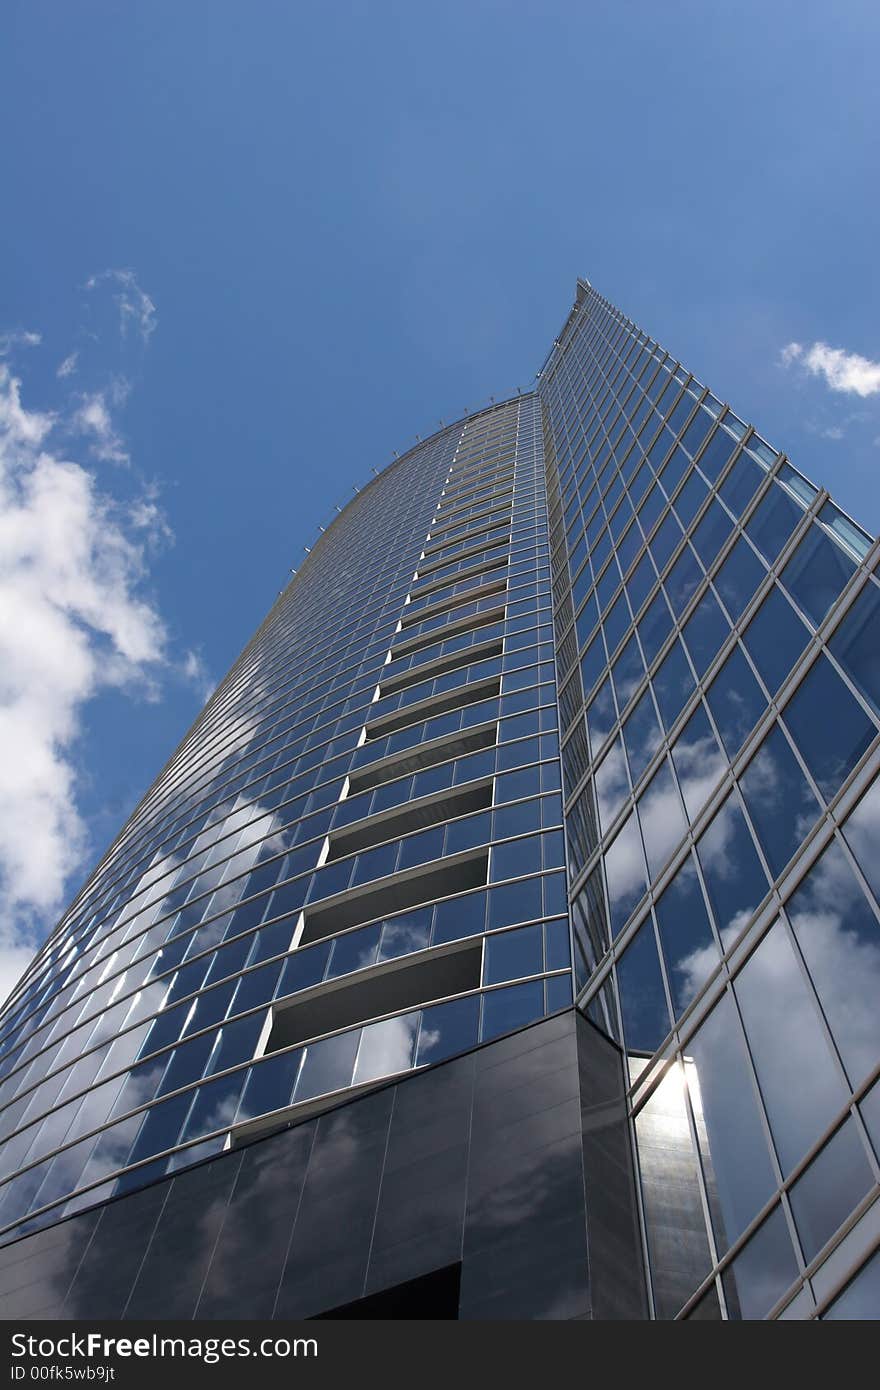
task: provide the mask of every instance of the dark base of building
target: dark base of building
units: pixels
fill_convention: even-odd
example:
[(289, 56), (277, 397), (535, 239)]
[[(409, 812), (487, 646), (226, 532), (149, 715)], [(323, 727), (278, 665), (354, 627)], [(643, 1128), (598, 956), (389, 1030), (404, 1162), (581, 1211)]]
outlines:
[(647, 1312), (620, 1053), (573, 1010), (343, 1104), (310, 1119), (28, 1236), (0, 1250), (0, 1314), (7, 1319), (301, 1319), (323, 1317), (374, 1319), (643, 1319)]

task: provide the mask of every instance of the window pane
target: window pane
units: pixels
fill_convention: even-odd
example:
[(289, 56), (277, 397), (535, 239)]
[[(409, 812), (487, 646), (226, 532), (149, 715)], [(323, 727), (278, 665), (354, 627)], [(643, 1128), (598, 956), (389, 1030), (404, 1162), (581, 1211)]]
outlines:
[(594, 758), (597, 756), (616, 721), (617, 716), (613, 698), (610, 679), (606, 679), (600, 687), (594, 699), (586, 711), (586, 719), (591, 751)]
[(646, 689), (623, 726), (623, 731), (633, 784), (638, 781), (660, 744), (662, 736), (650, 691)]
[(612, 672), (618, 707), (622, 712), (645, 673), (641, 654), (634, 634), (625, 645), (615, 663)]
[(487, 992), (483, 996), (483, 1004), (481, 1030), (481, 1042), (522, 1027), (543, 1016), (544, 1004), (543, 982), (539, 980)]
[(478, 1035), (480, 996), (474, 995), (467, 998), (454, 1000), (422, 1011), (422, 1021), (418, 1042), (416, 1065), (420, 1066), (441, 1061), (475, 1045)]
[(355, 1085), (386, 1076), (408, 1069), (412, 1065), (416, 1034), (420, 1018), (418, 1011), (367, 1026), (362, 1031), (353, 1080)]
[(612, 935), (616, 936), (646, 889), (644, 859), (636, 815), (631, 814), (605, 856), (605, 864), (608, 888)]
[(692, 539), (692, 543), (704, 566), (708, 568), (715, 562), (721, 548), (733, 529), (733, 521), (721, 505), (713, 499), (695, 530)]
[(486, 958), (484, 968), (484, 983), (493, 984), (540, 974), (543, 969), (543, 939), (541, 926), (537, 925), (486, 937)]
[(702, 677), (730, 632), (730, 627), (712, 591), (707, 589), (683, 630), (684, 639), (698, 676)]
[(595, 774), (595, 784), (601, 830), (603, 834), (607, 832), (630, 792), (621, 740), (619, 736), (613, 742)]
[(649, 916), (624, 954), (617, 968), (618, 981), (625, 1045), (629, 1052), (638, 1051), (653, 1053), (668, 1033), (671, 1025), (659, 964), (652, 920)]
[(702, 576), (699, 564), (690, 548), (686, 546), (663, 583), (673, 612), (676, 616), (680, 616), (699, 586)]
[(745, 645), (769, 691), (773, 694), (789, 673), (806, 645), (808, 632), (778, 588), (773, 587), (744, 633)]
[(755, 849), (749, 829), (734, 796), (730, 795), (698, 842), (697, 852), (717, 926), (725, 949), (729, 948), (765, 896), (769, 886)]
[(677, 1017), (688, 1006), (718, 962), (720, 955), (709, 922), (693, 859), (689, 856), (659, 899), (655, 909), (673, 1004)]
[(782, 573), (782, 582), (802, 609), (817, 627), (821, 623), (855, 569), (855, 562), (820, 529), (814, 522)]
[(880, 590), (870, 582), (859, 596), (830, 641), (829, 648), (859, 690), (871, 704), (876, 714), (880, 715)]
[(811, 773), (825, 798), (831, 800), (873, 739), (876, 732), (874, 724), (846, 688), (826, 658), (820, 655), (785, 708), (784, 718)]
[(713, 1220), (721, 1254), (735, 1241), (775, 1190), (776, 1183), (740, 1024), (729, 995), (725, 995), (688, 1044), (685, 1069), (695, 1111), (710, 1204), (714, 1206)]
[(880, 1251), (878, 1251), (862, 1268), (830, 1306), (822, 1316), (822, 1320), (876, 1320), (878, 1306), (880, 1306)]
[(665, 759), (638, 801), (638, 807), (650, 877), (655, 877), (687, 829), (679, 794), (667, 761)]
[(816, 1004), (800, 970), (784, 925), (777, 921), (741, 971), (734, 984), (783, 1173), (788, 1173), (828, 1124), (847, 1098), (844, 1086), (823, 1033)]
[(863, 1145), (852, 1120), (848, 1120), (828, 1142), (791, 1189), (791, 1202), (806, 1261), (811, 1261), (873, 1185), (873, 1176)]
[(844, 834), (851, 849), (876, 898), (880, 901), (880, 856), (876, 850), (880, 841), (880, 778), (875, 780), (844, 824)]
[(822, 1006), (853, 1085), (857, 1086), (876, 1064), (880, 1049), (880, 926), (838, 843), (832, 840), (785, 906)]
[(694, 680), (680, 641), (676, 641), (660, 666), (652, 681), (662, 719), (667, 730), (673, 725), (695, 687)]
[(743, 795), (774, 876), (779, 875), (817, 816), (818, 805), (780, 728), (776, 724), (739, 780)]
[(722, 1278), (728, 1307), (728, 1316), (732, 1319), (758, 1320), (764, 1317), (784, 1293), (797, 1276), (798, 1269), (782, 1207), (777, 1206), (725, 1272)]
[(741, 536), (735, 543), (714, 579), (715, 586), (731, 618), (735, 621), (739, 619), (765, 576), (765, 571), (757, 557)]
[(729, 757), (733, 758), (766, 708), (766, 700), (739, 646), (735, 646), (707, 691), (707, 701)]
[(705, 803), (727, 766), (702, 705), (698, 705), (672, 749), (673, 760), (688, 815), (692, 821)]
[(787, 492), (774, 482), (755, 510), (746, 527), (747, 533), (768, 562), (772, 564), (804, 515), (804, 511)]
[(672, 620), (665, 597), (661, 590), (652, 600), (638, 624), (638, 629), (646, 659), (650, 665), (656, 657), (668, 633), (672, 627)]

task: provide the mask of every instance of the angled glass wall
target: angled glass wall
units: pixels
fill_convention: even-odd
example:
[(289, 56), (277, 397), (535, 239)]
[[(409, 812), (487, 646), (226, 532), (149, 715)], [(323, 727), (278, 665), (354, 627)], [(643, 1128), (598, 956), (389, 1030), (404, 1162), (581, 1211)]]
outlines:
[(565, 799), (578, 1005), (626, 1051), (655, 1317), (815, 1316), (847, 1268), (863, 1259), (878, 1235), (878, 1091), (880, 950), (877, 863), (880, 840), (880, 599), (872, 541), (818, 489), (586, 282), (579, 282), (577, 301), (539, 376), (547, 452)]
[(572, 1004), (542, 430), (538, 402), (531, 396), (505, 403), (440, 432), (372, 481), (328, 528), (11, 997), (0, 1021), (0, 1222), (7, 1240), (289, 1122), (380, 1080), (439, 1061)]

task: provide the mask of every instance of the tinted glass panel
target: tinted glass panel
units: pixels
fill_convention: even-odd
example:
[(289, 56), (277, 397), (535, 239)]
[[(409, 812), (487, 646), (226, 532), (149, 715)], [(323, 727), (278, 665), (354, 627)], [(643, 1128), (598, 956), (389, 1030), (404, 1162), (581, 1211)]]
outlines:
[(734, 757), (748, 734), (766, 709), (766, 700), (739, 646), (735, 645), (708, 690), (707, 701), (729, 757)]
[(832, 798), (873, 739), (876, 731), (874, 724), (845, 686), (826, 658), (820, 655), (785, 708), (784, 718), (813, 777), (826, 800)]
[(652, 1053), (670, 1030), (670, 1021), (657, 953), (652, 920), (649, 916), (624, 954), (617, 968), (625, 1044), (628, 1050)]
[(855, 569), (855, 562), (813, 522), (782, 574), (782, 581), (801, 608), (817, 627), (821, 623)]
[(742, 792), (774, 876), (781, 872), (818, 814), (818, 805), (778, 724), (772, 730), (740, 779)]
[(674, 1008), (677, 1016), (689, 1005), (721, 957), (708, 918), (693, 860), (689, 855), (658, 901), (655, 910)]
[(698, 842), (697, 851), (717, 925), (725, 948), (730, 946), (765, 896), (769, 887), (745, 819), (734, 796), (730, 795)]
[(829, 648), (860, 691), (870, 703), (876, 713), (880, 716), (880, 590), (873, 584), (868, 584), (859, 596), (830, 641)]
[(747, 627), (744, 637), (745, 645), (769, 691), (773, 694), (789, 673), (805, 646), (808, 636), (806, 629), (778, 588), (774, 587), (765, 599), (757, 613)]

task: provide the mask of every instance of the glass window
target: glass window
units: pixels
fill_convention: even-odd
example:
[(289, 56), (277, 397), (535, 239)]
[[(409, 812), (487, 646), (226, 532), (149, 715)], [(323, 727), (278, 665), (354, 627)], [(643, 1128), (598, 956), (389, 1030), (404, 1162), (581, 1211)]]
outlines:
[(779, 589), (774, 586), (749, 624), (744, 635), (745, 645), (769, 691), (773, 694), (788, 675), (804, 648), (808, 637), (807, 630)]
[(695, 688), (695, 682), (681, 642), (676, 640), (672, 646), (652, 679), (652, 683), (663, 723), (667, 731), (671, 728)]
[(662, 733), (656, 715), (650, 690), (646, 690), (638, 701), (623, 727), (623, 732), (633, 785), (638, 781), (662, 741)]
[(534, 877), (494, 888), (489, 896), (488, 929), (499, 928), (541, 917), (543, 912), (541, 886), (541, 877)]
[(730, 631), (728, 623), (712, 591), (707, 589), (683, 629), (684, 639), (698, 676), (702, 678)]
[(880, 1303), (880, 1251), (877, 1251), (855, 1276), (822, 1316), (822, 1320), (876, 1320), (877, 1315), (876, 1311)]
[(607, 662), (601, 630), (593, 640), (581, 659), (581, 671), (584, 694), (588, 697), (599, 678), (607, 671)]
[(297, 1102), (346, 1087), (350, 1084), (360, 1035), (359, 1030), (354, 1030), (310, 1045), (306, 1048), (304, 1058), (295, 1089), (295, 1098)]
[(880, 842), (880, 780), (876, 778), (845, 823), (844, 832), (847, 841), (876, 898), (880, 901), (880, 856), (877, 852), (877, 847)]
[[(646, 1228), (657, 1312), (660, 1319), (672, 1319), (711, 1268), (697, 1160), (692, 1143), (682, 1066), (674, 1062), (635, 1119)], [(638, 1071), (638, 1059), (630, 1062), (630, 1073)]]
[(685, 1071), (694, 1111), (710, 1203), (720, 1254), (734, 1242), (776, 1189), (776, 1182), (739, 1019), (729, 994), (725, 994), (688, 1044)]
[(483, 995), (481, 1031), (481, 1041), (485, 1041), (522, 1027), (543, 1016), (544, 1004), (543, 981), (538, 980), (489, 991)]
[(765, 476), (764, 470), (746, 454), (741, 454), (719, 488), (719, 494), (735, 516), (740, 515), (756, 492), (758, 487)]
[(420, 1015), (417, 1011), (409, 1014), (381, 1021), (363, 1028), (352, 1082), (356, 1085), (387, 1076), (409, 1069), (413, 1063), (413, 1055)]
[(569, 926), (565, 918), (550, 922), (544, 924), (545, 960), (547, 970), (566, 969), (570, 968), (570, 949)]
[(328, 973), (328, 978), (334, 978), (371, 965), (375, 962), (381, 929), (380, 923), (348, 933), (333, 940)]
[(698, 842), (697, 852), (717, 926), (725, 949), (730, 947), (766, 895), (769, 886), (752, 840), (751, 834), (734, 795), (730, 795)]
[(613, 742), (595, 773), (595, 785), (601, 830), (603, 834), (608, 831), (624, 802), (630, 794), (621, 738), (618, 736)]
[(674, 1010), (677, 1017), (686, 1009), (719, 961), (720, 955), (708, 918), (693, 859), (688, 856), (656, 904), (656, 915)]
[(813, 522), (782, 572), (782, 582), (815, 626), (819, 626), (855, 569), (855, 562)]
[(824, 797), (831, 800), (875, 736), (876, 728), (868, 716), (843, 684), (827, 659), (820, 655), (784, 709), (784, 719), (798, 746), (806, 764)]
[(642, 1052), (653, 1053), (669, 1032), (671, 1024), (656, 947), (653, 922), (649, 915), (617, 965), (617, 974), (625, 1043), (628, 1052)]
[(436, 945), (481, 933), (484, 929), (486, 913), (486, 894), (484, 890), (476, 893), (468, 894), (439, 903), (435, 909), (432, 944)]
[(699, 564), (690, 548), (686, 546), (672, 568), (664, 583), (671, 607), (676, 616), (680, 616), (699, 586), (702, 575)]
[(646, 882), (643, 852), (636, 815), (631, 814), (604, 857), (608, 889), (612, 935), (616, 936), (627, 920), (636, 904), (645, 892)]
[(805, 1258), (808, 1262), (814, 1258), (873, 1185), (874, 1180), (865, 1150), (851, 1118), (836, 1132), (791, 1189), (790, 1199)]
[(832, 840), (785, 906), (840, 1054), (854, 1087), (873, 1069), (880, 1052), (880, 933), (877, 920), (837, 841)]
[(702, 705), (698, 705), (672, 749), (673, 761), (688, 814), (692, 822), (702, 808), (727, 766)]
[(382, 961), (392, 959), (426, 948), (430, 939), (431, 912), (429, 908), (396, 916), (382, 924), (381, 940), (377, 960)]
[(776, 922), (739, 974), (734, 984), (783, 1174), (788, 1173), (827, 1126), (847, 1098), (845, 1087), (824, 1035), (815, 1001), (796, 959), (795, 952), (782, 921)]
[(745, 529), (752, 540), (769, 564), (773, 564), (804, 514), (803, 508), (785, 491), (775, 481), (756, 508)]
[(689, 526), (707, 495), (707, 485), (699, 474), (695, 471), (687, 480), (675, 500), (674, 504), (677, 514), (685, 527)]
[(607, 645), (609, 653), (613, 653), (628, 627), (631, 621), (625, 594), (622, 592), (608, 612), (603, 622)]
[(655, 877), (687, 829), (680, 797), (667, 761), (665, 759), (638, 800), (638, 807), (650, 877)]
[(722, 1276), (729, 1317), (733, 1320), (761, 1320), (782, 1296), (799, 1273), (783, 1210), (778, 1205), (752, 1237)]
[(707, 702), (729, 757), (733, 758), (749, 733), (765, 710), (767, 703), (739, 645), (733, 648), (707, 692)]
[(633, 571), (626, 584), (627, 591), (633, 613), (638, 611), (651, 589), (656, 580), (656, 576), (650, 555), (646, 552)]
[(818, 805), (779, 726), (775, 725), (740, 778), (741, 790), (774, 876), (779, 876), (818, 814)]
[(487, 936), (485, 948), (484, 984), (495, 984), (539, 974), (543, 971), (543, 951), (542, 928), (538, 925)]
[(659, 574), (663, 569), (682, 537), (681, 527), (674, 515), (670, 513), (661, 524), (650, 544), (650, 550)]
[(741, 536), (734, 544), (715, 577), (715, 587), (733, 621), (737, 621), (742, 615), (765, 576), (765, 571), (760, 562), (745, 540)]
[(436, 1063), (474, 1046), (478, 1039), (480, 995), (473, 995), (466, 998), (458, 999), (423, 1010), (416, 1059), (416, 1066)]
[(654, 661), (672, 627), (672, 618), (664, 595), (661, 590), (651, 602), (638, 624), (638, 630), (645, 656), (649, 665)]
[(631, 697), (645, 673), (635, 634), (634, 633), (625, 644), (612, 669), (612, 673), (618, 706), (621, 711), (625, 709)]
[(736, 443), (723, 429), (718, 429), (710, 440), (704, 452), (698, 460), (698, 465), (711, 482), (715, 482), (726, 465), (736, 447)]
[(617, 715), (609, 677), (605, 679), (586, 712), (586, 720), (592, 756), (596, 757), (615, 724)]
[(880, 590), (870, 582), (862, 591), (829, 642), (830, 650), (864, 697), (868, 700), (876, 714), (880, 717)]
[(691, 542), (707, 570), (716, 560), (721, 548), (733, 529), (733, 523), (727, 512), (713, 499), (695, 530)]

